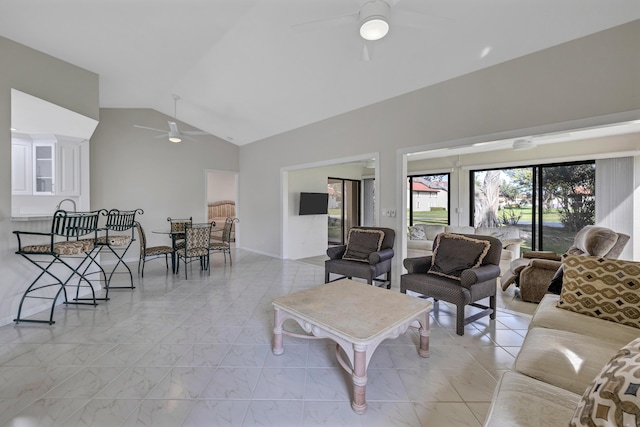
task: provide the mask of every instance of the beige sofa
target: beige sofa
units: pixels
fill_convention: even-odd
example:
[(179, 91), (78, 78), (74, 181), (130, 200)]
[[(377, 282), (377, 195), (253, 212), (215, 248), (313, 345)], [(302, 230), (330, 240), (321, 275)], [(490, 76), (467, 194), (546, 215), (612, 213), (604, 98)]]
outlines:
[[(472, 234), (491, 236), (496, 238), (502, 242), (503, 248), (500, 264), (501, 273), (503, 274), (508, 271), (512, 261), (520, 257), (520, 247), (524, 240), (520, 238), (520, 230), (516, 227), (480, 227), (476, 228), (469, 226), (451, 226), (424, 224), (416, 224), (413, 226), (409, 227), (409, 237), (407, 243), (408, 257), (414, 257), (422, 255), (430, 255), (432, 251), (433, 242), (436, 236), (441, 233)], [(414, 238), (417, 237), (422, 237), (423, 234), (424, 239)]]
[(568, 426), (585, 391), (619, 349), (640, 336), (640, 329), (556, 307), (560, 296), (548, 294), (541, 301), (534, 314), (524, 342), (511, 370), (503, 375), (498, 383), (484, 426)]
[[(223, 201), (211, 202), (208, 205), (208, 222), (216, 222), (215, 230), (210, 237), (215, 240), (222, 240), (222, 229), (225, 223), (226, 218), (236, 218), (235, 207), (235, 202), (230, 200), (221, 200)], [(235, 234), (236, 224), (234, 224), (234, 230), (231, 234), (231, 240), (235, 242)]]

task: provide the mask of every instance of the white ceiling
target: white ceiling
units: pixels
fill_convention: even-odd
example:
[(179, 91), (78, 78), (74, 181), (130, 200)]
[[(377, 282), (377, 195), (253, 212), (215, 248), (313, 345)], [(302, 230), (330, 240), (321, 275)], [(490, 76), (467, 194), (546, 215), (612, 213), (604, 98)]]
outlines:
[(356, 23), (331, 25), (332, 21), (308, 25), (301, 24), (357, 12), (364, 0), (1, 0), (0, 5), (0, 35), (99, 74), (101, 108), (149, 108), (174, 116), (173, 94), (181, 95), (177, 110), (177, 119), (240, 146), (539, 50), (640, 18), (640, 0), (388, 0), (392, 4), (389, 36), (372, 44), (372, 61), (361, 61), (363, 42), (359, 37)]

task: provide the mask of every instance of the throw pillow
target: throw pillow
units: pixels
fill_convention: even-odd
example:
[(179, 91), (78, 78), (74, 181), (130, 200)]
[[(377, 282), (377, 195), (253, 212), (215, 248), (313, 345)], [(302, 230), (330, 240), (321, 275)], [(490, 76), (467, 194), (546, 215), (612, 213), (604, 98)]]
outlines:
[(563, 261), (563, 286), (557, 306), (571, 311), (635, 327), (640, 329), (640, 262), (617, 260), (581, 255), (566, 255)]
[(426, 234), (424, 228), (420, 226), (409, 226), (409, 234), (410, 240), (426, 240)]
[(569, 425), (573, 427), (586, 426), (635, 426), (640, 425), (640, 337), (620, 349), (604, 368), (586, 390), (579, 404)]
[(559, 295), (561, 294), (563, 278), (563, 268), (561, 265), (556, 272), (551, 280), (547, 291), (554, 294)]
[(477, 239), (457, 234), (441, 233), (435, 239), (432, 260), (432, 264), (428, 272), (434, 274), (453, 279), (459, 280), (463, 271), (470, 268), (475, 268), (481, 265), (490, 247), (490, 243), (485, 240)]
[(349, 232), (347, 246), (346, 250), (343, 256), (343, 260), (348, 260), (364, 262), (368, 262), (368, 258), (371, 253), (380, 250), (384, 237), (384, 233), (382, 230), (360, 229), (352, 228)]

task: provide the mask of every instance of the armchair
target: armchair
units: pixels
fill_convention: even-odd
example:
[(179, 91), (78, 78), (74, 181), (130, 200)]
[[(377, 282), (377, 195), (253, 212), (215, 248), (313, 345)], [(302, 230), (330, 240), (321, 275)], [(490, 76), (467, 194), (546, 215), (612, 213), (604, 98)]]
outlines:
[[(394, 255), (393, 247), (395, 239), (395, 231), (389, 228), (371, 227), (354, 227), (349, 230), (348, 244), (331, 247), (326, 251), (330, 259), (325, 262), (325, 284), (345, 277), (350, 279), (354, 277), (366, 279), (368, 284), (372, 284), (375, 280), (390, 289), (391, 285), (391, 277), (392, 259)], [(341, 276), (330, 280), (330, 274), (336, 274)], [(386, 275), (384, 279), (378, 279), (382, 274)]]
[[(434, 297), (434, 313), (437, 313), (439, 299), (456, 305), (456, 333), (464, 336), (464, 326), (488, 314), (492, 320), (496, 317), (496, 297), (497, 279), (500, 274), (500, 259), (503, 245), (497, 238), (482, 235), (441, 233), (436, 238), (433, 245), (433, 255), (425, 257), (407, 258), (402, 262), (409, 273), (401, 276), (401, 292), (413, 291), (426, 297)], [(482, 309), (482, 311), (465, 318), (465, 309), (467, 305)], [(476, 302), (489, 297), (489, 307)]]
[[(510, 270), (502, 283), (502, 288), (505, 292), (514, 282), (520, 289), (521, 300), (525, 301), (539, 303), (548, 290), (550, 284), (556, 275), (561, 275), (562, 257), (556, 253), (540, 251), (529, 251), (524, 253), (522, 258), (514, 260), (510, 266)], [(598, 256), (606, 258), (617, 259), (631, 237), (604, 227), (589, 225), (578, 231), (571, 246), (564, 254)]]

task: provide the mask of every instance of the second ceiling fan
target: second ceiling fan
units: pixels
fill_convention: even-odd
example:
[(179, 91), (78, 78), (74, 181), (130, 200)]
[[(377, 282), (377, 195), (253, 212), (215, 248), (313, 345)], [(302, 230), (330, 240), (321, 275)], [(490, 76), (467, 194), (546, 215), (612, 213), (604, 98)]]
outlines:
[[(174, 143), (179, 143), (183, 139), (196, 140), (190, 136), (202, 135), (206, 135), (209, 133), (202, 131), (181, 131), (179, 130), (176, 122), (172, 121), (168, 121), (169, 131), (137, 125), (134, 125), (134, 127), (148, 130), (151, 130), (162, 133), (154, 138), (168, 138), (168, 140)], [(180, 96), (173, 94), (172, 96), (174, 100), (174, 119), (177, 114), (177, 102), (180, 98)]]

